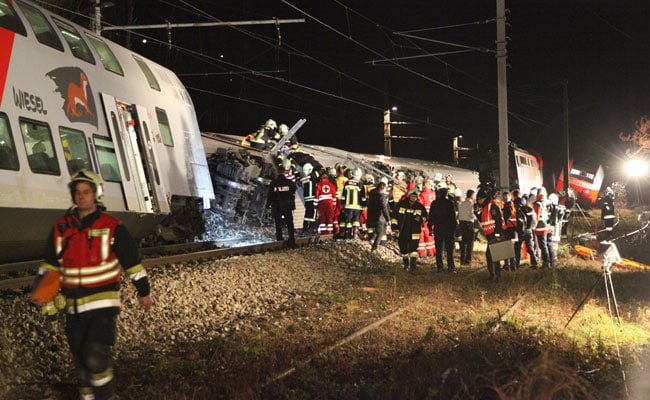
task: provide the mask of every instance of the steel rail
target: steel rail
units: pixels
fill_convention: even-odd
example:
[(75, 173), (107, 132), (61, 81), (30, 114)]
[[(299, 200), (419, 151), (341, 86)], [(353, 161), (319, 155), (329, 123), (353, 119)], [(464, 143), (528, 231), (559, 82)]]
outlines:
[[(151, 268), (158, 267), (180, 262), (225, 258), (240, 255), (249, 255), (259, 253), (288, 249), (287, 242), (283, 241), (276, 241), (274, 242), (259, 243), (244, 246), (221, 248), (181, 254), (177, 254), (143, 259), (142, 264), (147, 268)], [(34, 274), (30, 274), (22, 277), (0, 280), (0, 290), (17, 289), (29, 288), (35, 281), (38, 275)], [(38, 268), (42, 260), (36, 260), (18, 263), (8, 264), (8, 269), (3, 269), (2, 272), (16, 271), (20, 270), (24, 271)], [(322, 235), (299, 238), (296, 238), (296, 246), (302, 247), (332, 239), (332, 235)]]

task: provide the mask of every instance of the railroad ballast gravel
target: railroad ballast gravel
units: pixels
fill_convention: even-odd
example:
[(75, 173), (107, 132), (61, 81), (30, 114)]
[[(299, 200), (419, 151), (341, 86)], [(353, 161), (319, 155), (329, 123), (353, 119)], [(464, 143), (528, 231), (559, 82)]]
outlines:
[[(368, 243), (357, 241), (331, 241), (303, 248), (202, 262), (194, 262), (149, 268), (154, 308), (146, 313), (138, 307), (135, 290), (130, 283), (123, 282), (122, 298), (123, 304), (118, 323), (118, 341), (115, 347), (115, 359), (139, 357), (142, 349), (154, 349), (160, 355), (172, 350), (180, 344), (197, 342), (234, 334), (241, 328), (254, 328), (261, 322), (279, 324), (307, 298), (329, 293), (341, 293), (353, 287), (361, 271), (375, 268), (372, 257), (363, 257), (369, 247)], [(51, 326), (35, 306), (28, 304), (28, 294), (4, 293), (0, 300), (0, 356), (0, 398), (15, 398), (16, 394), (40, 390), (44, 387), (73, 383), (71, 362), (61, 320), (58, 326)], [(382, 248), (379, 250), (386, 259), (396, 257), (390, 249)]]

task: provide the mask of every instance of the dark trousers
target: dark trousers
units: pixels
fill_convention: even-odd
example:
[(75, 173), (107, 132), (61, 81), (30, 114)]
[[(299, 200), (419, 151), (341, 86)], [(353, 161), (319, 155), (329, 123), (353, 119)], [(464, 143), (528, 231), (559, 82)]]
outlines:
[(530, 257), (531, 265), (535, 267), (539, 264), (536, 255), (536, 251), (533, 238), (533, 233), (529, 230), (522, 232), (519, 238), (519, 241), (515, 242), (515, 267), (518, 269), (520, 265), (521, 257), (522, 244), (525, 242), (528, 253)]
[(376, 249), (381, 242), (381, 241), (386, 239), (384, 237), (386, 234), (386, 220), (385, 222), (383, 218), (378, 221), (374, 230), (374, 234), (372, 245), (372, 249)]
[(472, 222), (468, 221), (460, 221), (461, 238), (460, 247), (460, 260), (461, 264), (470, 264), (471, 262), (475, 238), (474, 227)]
[(276, 230), (276, 239), (279, 241), (285, 240), (283, 238), (283, 225), (286, 224), (287, 225), (288, 235), (289, 241), (294, 241), (294, 229), (293, 214), (293, 210), (276, 210), (274, 213), (275, 226)]
[(76, 370), (80, 380), (79, 392), (83, 394), (93, 394), (96, 400), (110, 399), (115, 395), (114, 391), (111, 348), (114, 344), (117, 336), (116, 327), (117, 316), (119, 312), (118, 308), (113, 307), (88, 311), (78, 314), (68, 314), (66, 320), (66, 335)]
[(308, 200), (310, 201), (305, 201), (304, 205), (305, 207), (305, 211), (303, 223), (303, 230), (307, 231), (312, 229), (316, 227), (316, 211), (313, 200)]
[(444, 235), (434, 230), (434, 234), (436, 250), (436, 263), (438, 271), (444, 269), (443, 260), (443, 248), (446, 253), (447, 257), (447, 267), (449, 271), (453, 271), (455, 268), (453, 254), (454, 256), (454, 233), (448, 233)]
[(489, 273), (491, 278), (496, 278), (500, 277), (501, 269), (500, 265), (500, 261), (493, 261), (491, 255), (490, 250), (489, 243), (493, 242), (496, 238), (494, 234), (491, 234), (486, 237), (488, 244), (486, 252), (487, 265)]
[(550, 239), (550, 235), (545, 233), (540, 235), (536, 234), (538, 244), (541, 251), (541, 255), (543, 266), (549, 266), (552, 261), (552, 253), (553, 255), (552, 247), (552, 243)]

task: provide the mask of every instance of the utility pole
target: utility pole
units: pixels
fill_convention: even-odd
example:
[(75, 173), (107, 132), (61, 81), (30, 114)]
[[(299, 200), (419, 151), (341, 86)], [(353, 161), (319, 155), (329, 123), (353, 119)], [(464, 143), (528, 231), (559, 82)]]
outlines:
[(391, 141), (391, 128), (390, 113), (390, 109), (384, 111), (384, 152), (385, 156), (392, 156)]
[(564, 128), (563, 133), (565, 146), (564, 150), (565, 162), (564, 171), (565, 169), (564, 182), (564, 188), (566, 195), (568, 195), (570, 186), (570, 160), (569, 133), (568, 98), (568, 81), (565, 80), (563, 83), (563, 107), (564, 111), (563, 122)]
[(499, 181), (501, 190), (509, 190), (509, 149), (508, 126), (507, 89), (507, 52), (506, 47), (507, 43), (506, 32), (505, 0), (496, 0), (496, 25), (497, 29), (496, 50), (498, 81), (498, 112), (499, 134)]

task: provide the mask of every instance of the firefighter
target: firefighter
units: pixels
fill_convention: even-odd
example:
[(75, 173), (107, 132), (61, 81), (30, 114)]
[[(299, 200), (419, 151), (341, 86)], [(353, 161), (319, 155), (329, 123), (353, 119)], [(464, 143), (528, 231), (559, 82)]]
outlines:
[(283, 241), (283, 227), (286, 223), (288, 234), (288, 238), (287, 245), (292, 248), (296, 248), (293, 215), (295, 208), (295, 198), (296, 186), (295, 182), (290, 179), (282, 172), (276, 171), (273, 179), (269, 187), (269, 193), (267, 199), (267, 206), (271, 207), (272, 214), (275, 222), (276, 236), (276, 241)]
[(329, 174), (325, 173), (321, 177), (321, 181), (317, 184), (314, 205), (318, 211), (319, 226), (318, 231), (319, 234), (334, 234), (334, 222), (336, 203), (336, 185), (329, 180)]
[(274, 137), (277, 131), (277, 126), (275, 121), (269, 118), (262, 127), (258, 131), (251, 135), (249, 139), (251, 147), (258, 149), (266, 149), (269, 138)]
[[(434, 234), (429, 228), (429, 224), (423, 224), (420, 240), (418, 246), (418, 252), (420, 257), (423, 258), (429, 256), (433, 256), (436, 254), (436, 250)], [(432, 189), (433, 185), (433, 181), (429, 179), (425, 179), (423, 185), (422, 190), (419, 195), (419, 202), (425, 207), (428, 216), (430, 211), (430, 207), (432, 203), (436, 198), (436, 192)]]
[[(494, 199), (494, 195), (492, 189), (484, 188), (479, 191), (477, 196), (478, 200), (477, 218), (480, 222), (481, 231), (489, 243), (503, 237), (504, 226), (503, 221), (503, 215), (500, 207)], [(487, 247), (486, 254), (490, 279), (494, 281), (498, 281), (500, 277), (500, 261), (493, 261), (490, 252), (489, 244)]]
[(360, 226), (360, 215), (362, 208), (361, 202), (363, 189), (360, 180), (362, 176), (362, 171), (357, 167), (352, 174), (352, 178), (347, 181), (343, 189), (342, 199), (344, 212), (346, 216), (346, 223), (344, 231), (344, 238), (356, 240)]
[(47, 241), (44, 261), (39, 270), (43, 278), (48, 274), (59, 274), (60, 290), (65, 299), (66, 323), (66, 336), (80, 383), (79, 390), (81, 398), (110, 399), (115, 397), (111, 350), (117, 338), (116, 323), (121, 304), (120, 295), (121, 267), (136, 288), (140, 307), (148, 311), (152, 305), (149, 282), (136, 243), (120, 220), (106, 213), (105, 208), (100, 202), (102, 195), (102, 182), (98, 174), (83, 168), (72, 176), (68, 186), (74, 205), (67, 214), (56, 221)]
[(453, 178), (452, 174), (447, 174), (445, 178), (445, 184), (448, 190), (448, 193), (451, 194), (455, 195), (455, 194), (457, 187), (455, 183), (453, 182)]
[(362, 186), (362, 196), (361, 200), (362, 208), (359, 219), (360, 223), (360, 228), (359, 232), (361, 237), (365, 239), (369, 238), (368, 237), (367, 216), (367, 211), (368, 201), (370, 193), (375, 187), (375, 180), (373, 174), (366, 174), (363, 179)]
[(303, 221), (303, 231), (308, 232), (312, 232), (316, 227), (316, 210), (314, 206), (315, 194), (317, 179), (317, 173), (314, 169), (311, 163), (305, 163), (302, 168), (303, 174), (302, 178), (300, 180), (301, 187), (303, 192), (303, 197), (305, 208), (305, 213)]
[(602, 198), (601, 205), (601, 218), (604, 222), (607, 241), (611, 239), (613, 233), (613, 229), (615, 222), (615, 207), (614, 203), (615, 197), (613, 189), (611, 187), (607, 187), (605, 196)]
[[(268, 139), (266, 146), (267, 149), (272, 149), (279, 142), (282, 137), (288, 133), (288, 126), (285, 124), (279, 124), (278, 129), (270, 131)], [(289, 144), (288, 142), (286, 148), (289, 148)]]
[(547, 192), (544, 187), (540, 187), (537, 192), (537, 199), (533, 206), (537, 219), (537, 223), (534, 229), (534, 233), (537, 239), (537, 243), (541, 252), (542, 264), (542, 268), (547, 268), (552, 267), (552, 243), (549, 239), (549, 234), (552, 228), (550, 224), (549, 211), (549, 202), (547, 199)]
[[(505, 229), (504, 234), (506, 239), (510, 239), (514, 241), (518, 241), (517, 225), (518, 227), (517, 218), (517, 212), (515, 204), (513, 201), (512, 194), (507, 191), (502, 192), (503, 204), (502, 210), (505, 223)], [(518, 268), (516, 260), (516, 257), (504, 260), (504, 271), (514, 271)]]
[(419, 193), (416, 189), (411, 189), (408, 193), (406, 199), (399, 201), (396, 206), (395, 211), (396, 226), (394, 230), (398, 238), (400, 253), (402, 255), (404, 268), (408, 271), (414, 272), (415, 270), (419, 256), (417, 250), (419, 240), (421, 232), (421, 225), (427, 222), (426, 208), (418, 201)]

